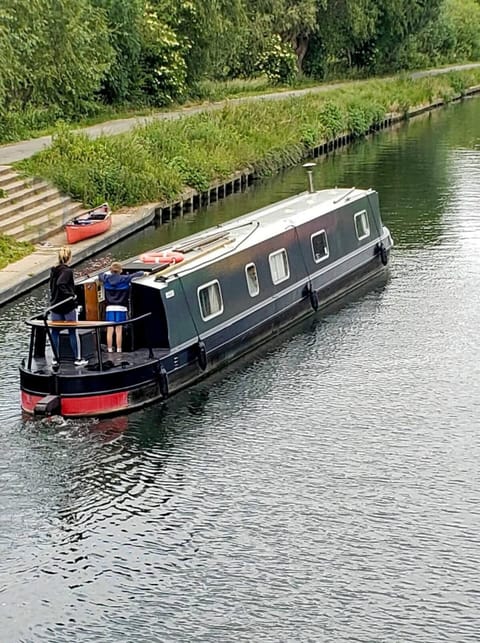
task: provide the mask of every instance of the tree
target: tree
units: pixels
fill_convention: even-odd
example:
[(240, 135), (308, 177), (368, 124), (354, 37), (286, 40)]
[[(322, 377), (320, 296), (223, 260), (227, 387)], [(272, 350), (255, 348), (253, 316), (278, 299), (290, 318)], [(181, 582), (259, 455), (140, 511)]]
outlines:
[(2, 10), (0, 16), (0, 33), (6, 41), (6, 51), (10, 57), (11, 73), (3, 76), (5, 87), (5, 106), (23, 109), (28, 105), (41, 106), (59, 105), (66, 114), (81, 110), (84, 103), (92, 99), (100, 84), (101, 77), (108, 67), (112, 53), (108, 41), (108, 36), (104, 14), (92, 7), (88, 0), (2, 0)]
[(168, 104), (182, 97), (185, 91), (186, 68), (185, 53), (188, 48), (188, 43), (182, 43), (176, 34), (163, 19), (154, 5), (147, 4), (142, 29), (142, 45), (140, 59), (140, 68), (139, 87), (149, 98), (151, 103), (157, 106)]
[(303, 60), (308, 47), (309, 39), (316, 27), (317, 0), (245, 0), (245, 9), (249, 21), (251, 33), (250, 40), (254, 42), (254, 47), (250, 44), (250, 51), (255, 51), (255, 55), (264, 54), (264, 45), (277, 35), (281, 38), (282, 42), (289, 45), (297, 58), (297, 71), (302, 71)]
[(108, 25), (108, 39), (113, 51), (113, 59), (102, 80), (102, 88), (101, 92), (105, 100), (109, 103), (121, 103), (134, 98), (138, 84), (139, 68), (142, 43), (142, 30), (145, 8), (145, 0), (92, 0), (92, 4), (104, 11)]
[(314, 41), (318, 50), (309, 50), (309, 61), (310, 67), (315, 61), (316, 55), (320, 54), (331, 64), (339, 63), (348, 68), (364, 68), (373, 71), (391, 70), (398, 67), (402, 49), (411, 38), (422, 31), (432, 21), (436, 19), (440, 7), (444, 0), (318, 0), (317, 27)]
[(308, 46), (310, 37), (316, 26), (317, 9), (316, 4), (316, 0), (284, 0), (284, 6), (278, 18), (276, 29), (283, 40), (290, 43), (297, 57), (297, 67), (298, 73), (302, 71), (303, 62)]
[(377, 53), (376, 69), (394, 69), (398, 67), (397, 63), (400, 51), (410, 37), (420, 32), (430, 22), (437, 18), (444, 0), (381, 0), (379, 4), (379, 12), (375, 30), (374, 40)]

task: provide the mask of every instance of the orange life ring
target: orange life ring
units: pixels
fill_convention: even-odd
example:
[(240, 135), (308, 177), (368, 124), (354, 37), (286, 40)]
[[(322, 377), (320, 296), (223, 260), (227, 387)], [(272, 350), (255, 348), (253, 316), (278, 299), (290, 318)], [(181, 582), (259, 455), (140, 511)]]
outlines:
[(140, 255), (140, 260), (144, 263), (167, 264), (175, 264), (180, 262), (184, 260), (184, 256), (183, 253), (172, 251), (161, 251), (157, 252), (151, 252)]

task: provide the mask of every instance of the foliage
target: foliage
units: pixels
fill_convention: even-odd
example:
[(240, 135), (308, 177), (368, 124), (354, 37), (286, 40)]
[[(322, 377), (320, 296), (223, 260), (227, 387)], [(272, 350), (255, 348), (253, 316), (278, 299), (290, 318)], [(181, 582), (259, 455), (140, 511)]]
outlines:
[(52, 106), (48, 108), (28, 106), (23, 111), (6, 111), (0, 114), (0, 141), (5, 142), (26, 139), (34, 132), (41, 131), (60, 120), (62, 116), (62, 110), (57, 106)]
[(322, 126), (323, 131), (326, 141), (334, 138), (344, 130), (344, 123), (345, 115), (341, 105), (336, 102), (330, 101), (326, 101), (324, 105), (320, 108), (319, 115), (319, 120)]
[[(402, 52), (409, 41), (424, 28), (438, 17), (438, 9), (445, 0), (431, 0), (427, 3), (416, 0), (341, 0), (319, 0), (315, 38), (320, 47), (308, 50), (307, 67), (316, 70), (331, 66), (346, 68), (366, 69), (371, 72), (398, 70), (401, 66)], [(318, 60), (319, 55), (327, 60)]]
[(295, 77), (297, 72), (296, 65), (296, 57), (291, 47), (281, 41), (280, 36), (273, 36), (270, 40), (259, 60), (259, 70), (266, 75), (269, 80), (274, 84), (284, 83), (285, 84), (291, 82)]
[(30, 243), (17, 241), (12, 237), (4, 235), (0, 235), (0, 269), (6, 268), (6, 266), (27, 256), (34, 251), (34, 246)]
[(250, 79), (261, 72), (271, 85), (294, 82), (305, 72), (316, 78), (357, 77), (453, 61), (474, 59), (480, 56), (480, 3), (475, 0), (302, 0), (1, 0), (0, 16), (0, 135), (3, 140), (13, 140), (33, 130), (47, 128), (58, 120), (71, 121), (102, 112), (105, 104), (117, 107), (128, 104), (138, 107), (160, 106), (202, 95), (202, 84), (207, 80)]
[(140, 63), (141, 72), (139, 86), (150, 99), (151, 103), (157, 106), (166, 105), (182, 97), (186, 89), (186, 64), (181, 51), (181, 44), (173, 30), (164, 23), (159, 15), (152, 7), (148, 5), (143, 30), (143, 45)]
[(111, 59), (112, 51), (108, 44), (108, 35), (103, 12), (94, 8), (88, 0), (2, 0), (0, 15), (0, 35), (5, 42), (8, 64), (0, 63), (0, 85), (3, 89), (2, 110), (24, 109), (30, 106), (47, 108), (58, 104), (66, 114), (81, 111), (83, 103), (92, 99), (100, 84), (101, 78)]
[(141, 33), (144, 11), (144, 0), (91, 0), (93, 5), (103, 10), (108, 24), (109, 42), (113, 52), (112, 61), (103, 75), (101, 93), (103, 99), (110, 103), (121, 103), (128, 100), (137, 93), (138, 77), (140, 70), (140, 57), (142, 46)]
[(62, 190), (89, 205), (107, 200), (115, 207), (145, 203), (170, 201), (181, 195), (188, 187), (202, 190), (215, 181), (228, 178), (237, 170), (251, 168), (259, 174), (270, 174), (285, 166), (300, 162), (313, 147), (342, 134), (364, 135), (390, 112), (406, 112), (410, 106), (422, 105), (439, 97), (450, 99), (460, 88), (480, 83), (480, 69), (419, 79), (404, 78), (367, 81), (304, 96), (273, 101), (254, 101), (237, 105), (228, 105), (220, 110), (203, 112), (183, 119), (155, 121), (128, 134), (92, 140), (61, 126), (51, 147), (18, 165), (22, 171), (30, 175), (41, 176), (53, 182)]
[(452, 36), (449, 49), (444, 44), (444, 52), (458, 60), (472, 60), (480, 58), (480, 4), (474, 0), (446, 0), (442, 17), (445, 23), (449, 26)]

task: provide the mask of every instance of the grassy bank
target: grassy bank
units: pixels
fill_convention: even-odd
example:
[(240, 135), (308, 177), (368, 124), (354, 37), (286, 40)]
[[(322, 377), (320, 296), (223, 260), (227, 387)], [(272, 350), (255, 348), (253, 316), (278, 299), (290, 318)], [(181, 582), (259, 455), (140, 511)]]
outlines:
[(0, 235), (0, 269), (4, 268), (8, 265), (15, 262), (32, 253), (35, 248), (31, 243), (23, 242), (19, 242), (9, 236)]
[(261, 77), (256, 79), (227, 81), (223, 82), (202, 81), (182, 104), (171, 104), (161, 109), (140, 105), (124, 105), (115, 107), (99, 103), (92, 102), (85, 106), (85, 114), (69, 115), (56, 106), (45, 108), (30, 108), (23, 111), (14, 110), (0, 115), (0, 145), (44, 136), (52, 134), (60, 124), (65, 124), (74, 129), (82, 128), (112, 120), (124, 119), (151, 115), (160, 111), (165, 112), (174, 111), (190, 105), (208, 101), (212, 102), (232, 98), (270, 93), (278, 91), (287, 91), (293, 88), (305, 88), (314, 85), (313, 80), (301, 79), (291, 86), (274, 86), (265, 78)]
[(227, 178), (238, 169), (251, 168), (259, 175), (272, 174), (280, 168), (299, 163), (310, 148), (345, 132), (360, 137), (389, 113), (407, 113), (411, 108), (429, 103), (440, 98), (448, 101), (462, 93), (467, 87), (480, 84), (480, 68), (414, 80), (405, 78), (359, 81), (320, 93), (274, 101), (258, 101), (236, 106), (227, 106), (220, 111), (203, 113), (176, 121), (159, 121), (138, 128), (127, 134), (92, 140), (63, 127), (56, 133), (52, 147), (17, 165), (23, 172), (53, 181), (60, 189), (89, 206), (108, 200), (115, 209), (121, 206), (173, 200), (189, 187), (202, 190), (214, 181)]

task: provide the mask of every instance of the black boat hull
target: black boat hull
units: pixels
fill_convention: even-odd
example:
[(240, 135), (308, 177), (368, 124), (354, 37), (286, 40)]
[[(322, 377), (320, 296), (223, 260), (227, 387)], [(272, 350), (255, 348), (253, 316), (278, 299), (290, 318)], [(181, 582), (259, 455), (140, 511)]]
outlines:
[(211, 334), (174, 351), (155, 351), (151, 359), (135, 364), (134, 355), (114, 356), (113, 368), (101, 371), (80, 369), (76, 374), (72, 368), (49, 372), (47, 368), (35, 373), (22, 364), (20, 368), (21, 400), (22, 409), (29, 414), (48, 414), (52, 411), (67, 417), (83, 417), (122, 414), (168, 397), (200, 380), (276, 337), (309, 316), (325, 314), (333, 305), (339, 305), (357, 290), (387, 273), (387, 268), (378, 254), (374, 254), (369, 260), (316, 289), (307, 280), (297, 283), (288, 293), (263, 307), (260, 311), (250, 311), (240, 318)]

